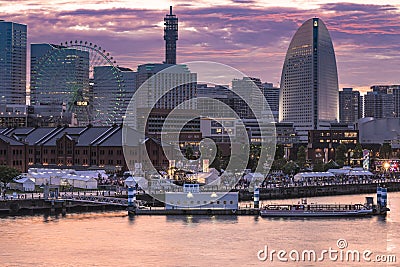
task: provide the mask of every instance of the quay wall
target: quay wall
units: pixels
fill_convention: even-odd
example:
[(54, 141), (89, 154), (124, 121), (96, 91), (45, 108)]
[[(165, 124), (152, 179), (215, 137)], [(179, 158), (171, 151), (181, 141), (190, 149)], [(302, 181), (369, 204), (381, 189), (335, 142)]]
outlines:
[(37, 199), (19, 199), (17, 200), (6, 200), (0, 201), (0, 215), (21, 215), (48, 214), (52, 214), (76, 212), (102, 211), (111, 210), (124, 210), (127, 208), (113, 205), (99, 204), (82, 203), (70, 201), (63, 201), (55, 200), (53, 203), (51, 200)]
[[(368, 193), (375, 194), (378, 184), (374, 183), (364, 184), (357, 183), (359, 184), (328, 185), (320, 186), (312, 186), (290, 187), (266, 188), (260, 188), (260, 200), (288, 199), (293, 198), (300, 198), (311, 197), (326, 196), (345, 195), (360, 194), (364, 194)], [(400, 191), (400, 182), (386, 182), (384, 183), (380, 183), (380, 186), (386, 187), (388, 190), (388, 192), (395, 192)], [(239, 197), (240, 201), (253, 201), (253, 192), (249, 192), (248, 190), (239, 190)]]

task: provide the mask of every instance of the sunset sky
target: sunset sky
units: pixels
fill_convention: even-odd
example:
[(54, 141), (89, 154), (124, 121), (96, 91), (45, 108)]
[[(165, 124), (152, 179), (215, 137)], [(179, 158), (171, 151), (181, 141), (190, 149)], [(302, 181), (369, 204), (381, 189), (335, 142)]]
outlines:
[(288, 1), (230, 0), (171, 1), (125, 0), (110, 1), (88, 0), (83, 1), (61, 0), (0, 0), (0, 19), (21, 23), (28, 25), (28, 43), (52, 43), (59, 44), (66, 41), (82, 40), (94, 43), (109, 51), (120, 66), (136, 69), (137, 65), (150, 62), (162, 62), (164, 58), (163, 17), (168, 11), (170, 5), (174, 5), (174, 13), (179, 17), (179, 35), (177, 55), (178, 63), (200, 60), (210, 60), (230, 65), (247, 74), (275, 84), (279, 82), (285, 54), (291, 39), (298, 27), (306, 20), (313, 17), (319, 17), (324, 21), (330, 32), (334, 45), (337, 61), (340, 87), (352, 87), (363, 90), (373, 84), (400, 84), (400, 0), (386, 0), (384, 5), (375, 0), (349, 0), (345, 3), (333, 0), (329, 1), (301, 0)]

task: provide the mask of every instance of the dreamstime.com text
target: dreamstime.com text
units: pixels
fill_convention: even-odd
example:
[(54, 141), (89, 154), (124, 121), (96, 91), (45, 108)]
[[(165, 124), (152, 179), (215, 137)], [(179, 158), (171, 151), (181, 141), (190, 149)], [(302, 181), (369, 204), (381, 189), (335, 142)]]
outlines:
[(396, 255), (390, 255), (376, 254), (371, 250), (367, 249), (363, 250), (352, 249), (348, 249), (348, 242), (344, 239), (338, 239), (336, 243), (336, 247), (330, 247), (327, 249), (323, 249), (319, 251), (313, 250), (295, 250), (297, 249), (287, 250), (283, 249), (279, 250), (271, 249), (266, 245), (262, 249), (257, 252), (257, 256), (258, 260), (272, 262), (276, 261), (281, 262), (321, 262), (325, 261), (340, 262), (364, 262), (387, 263), (396, 263)]

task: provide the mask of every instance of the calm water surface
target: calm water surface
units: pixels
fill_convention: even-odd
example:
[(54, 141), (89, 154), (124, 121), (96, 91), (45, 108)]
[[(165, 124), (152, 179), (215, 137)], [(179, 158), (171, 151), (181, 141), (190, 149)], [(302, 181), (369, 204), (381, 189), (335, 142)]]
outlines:
[[(369, 249), (374, 253), (371, 258), (377, 255), (397, 255), (397, 263), (388, 265), (400, 267), (400, 193), (389, 193), (390, 214), (385, 218), (374, 217), (366, 218), (318, 219), (276, 219), (258, 218), (251, 216), (230, 217), (164, 216), (144, 216), (129, 218), (125, 212), (70, 214), (64, 217), (29, 216), (0, 218), (0, 266), (339, 266), (385, 266), (389, 264), (371, 263), (338, 262), (330, 261), (327, 255), (323, 262), (280, 262), (276, 259), (261, 261), (257, 258), (257, 252), (267, 245), (268, 249), (292, 251), (314, 250), (318, 253), (322, 250), (332, 248), (337, 250), (337, 239), (345, 239), (348, 245), (346, 249), (362, 251)], [(327, 203), (355, 203), (364, 202), (365, 195), (309, 198), (308, 202)], [(297, 200), (272, 201), (278, 203), (297, 202)]]

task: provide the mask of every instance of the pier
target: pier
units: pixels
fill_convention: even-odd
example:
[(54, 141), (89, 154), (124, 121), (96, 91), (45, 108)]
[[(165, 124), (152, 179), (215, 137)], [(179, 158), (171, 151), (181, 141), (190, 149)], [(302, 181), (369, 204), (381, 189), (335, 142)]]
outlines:
[[(328, 196), (347, 195), (358, 194), (375, 193), (378, 185), (382, 186), (388, 189), (388, 192), (396, 192), (400, 191), (400, 182), (396, 181), (396, 182), (365, 183), (332, 184), (299, 186), (286, 186), (270, 188), (259, 188), (259, 194), (260, 200), (288, 199), (293, 198), (302, 198), (311, 197)], [(240, 201), (253, 201), (253, 192), (243, 189), (239, 189), (239, 197)]]
[[(128, 197), (127, 192), (120, 194), (113, 192), (107, 192), (109, 196), (103, 192), (90, 191), (92, 192), (70, 193), (62, 193), (56, 198), (51, 198), (45, 199), (42, 194), (20, 194), (17, 199), (0, 200), (0, 215), (17, 215), (43, 213), (47, 213), (51, 214), (55, 213), (80, 212), (115, 210), (126, 210), (128, 206)], [(276, 187), (259, 188), (259, 200), (290, 199), (325, 196), (360, 194), (375, 193), (378, 185), (385, 187), (390, 192), (400, 191), (400, 181), (381, 181), (374, 183), (359, 183), (311, 185), (295, 186), (291, 185)], [(255, 214), (254, 208), (241, 205), (237, 210), (209, 209), (195, 210), (191, 209), (183, 210), (167, 210), (163, 209), (164, 203), (143, 192), (138, 192), (135, 197), (139, 203), (145, 204), (146, 208), (136, 209), (136, 214), (141, 215), (250, 215)], [(239, 192), (239, 201), (253, 201), (254, 193), (246, 189), (231, 190)]]
[(134, 212), (130, 211), (129, 214), (132, 215), (200, 215), (209, 216), (220, 215), (241, 216), (246, 215), (259, 216), (259, 209), (255, 208), (240, 208), (236, 210), (218, 209), (180, 209), (168, 210), (161, 208), (155, 208), (157, 209), (151, 208), (153, 209), (138, 209)]

